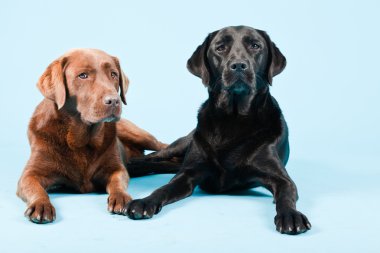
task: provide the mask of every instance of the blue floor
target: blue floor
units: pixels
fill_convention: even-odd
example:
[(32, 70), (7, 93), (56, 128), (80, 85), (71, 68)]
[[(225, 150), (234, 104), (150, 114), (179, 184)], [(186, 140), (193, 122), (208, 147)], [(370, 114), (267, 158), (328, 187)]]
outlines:
[[(99, 1), (82, 0), (46, 1), (42, 0), (24, 1), (0, 1), (0, 215), (0, 253), (132, 252), (228, 253), (265, 252), (313, 252), (380, 253), (379, 235), (380, 181), (380, 88), (379, 67), (380, 51), (379, 16), (380, 2), (375, 0), (348, 1), (271, 1), (241, 0), (233, 2), (225, 0), (215, 1), (194, 0), (190, 1), (123, 1), (119, 0)], [(41, 225), (32, 224), (23, 216), (26, 206), (15, 194), (18, 179), (28, 159), (30, 151), (26, 135), (27, 126), (34, 109), (43, 98), (35, 84), (49, 63), (70, 49), (80, 47), (99, 48), (119, 57), (123, 69), (131, 81), (127, 96), (128, 105), (123, 107), (123, 116), (152, 133), (161, 141), (169, 143), (191, 131), (195, 127), (197, 110), (208, 94), (200, 79), (190, 74), (186, 68), (186, 61), (209, 33), (225, 26), (242, 24), (266, 30), (287, 59), (287, 67), (281, 74), (275, 77), (271, 91), (280, 104), (289, 126), (291, 152), (287, 170), (297, 185), (299, 193), (298, 209), (307, 215), (313, 226), (311, 231), (298, 236), (280, 235), (274, 225), (275, 208), (271, 194), (261, 188), (224, 195), (208, 195), (198, 190), (189, 198), (167, 206), (151, 220), (133, 221), (126, 217), (109, 214), (106, 209), (107, 194), (51, 194), (51, 200), (57, 211), (57, 219), (53, 224)], [(131, 180), (128, 190), (135, 199), (143, 197), (170, 180), (171, 175), (154, 175)]]
[[(57, 219), (53, 224), (37, 225), (30, 222), (22, 215), (26, 205), (15, 194), (16, 183), (20, 172), (15, 169), (3, 177), (4, 181), (0, 189), (0, 214), (3, 220), (0, 230), (1, 237), (0, 252), (75, 252), (80, 249), (89, 252), (103, 252), (109, 250), (144, 252), (152, 250), (156, 252), (250, 252), (254, 251), (269, 252), (347, 252), (379, 252), (380, 248), (377, 242), (380, 223), (378, 216), (380, 188), (378, 181), (380, 174), (377, 169), (368, 170), (359, 170), (346, 164), (322, 163), (318, 161), (293, 159), (288, 166), (290, 174), (298, 185), (300, 196), (298, 203), (298, 209), (307, 214), (313, 226), (311, 231), (297, 236), (282, 235), (275, 231), (273, 220), (276, 211), (269, 192), (261, 188), (224, 195), (208, 195), (197, 189), (194, 195), (182, 201), (167, 206), (156, 216), (150, 220), (135, 221), (123, 216), (109, 214), (106, 209), (107, 194), (51, 194), (51, 200), (57, 211)], [(144, 197), (169, 180), (172, 175), (154, 175), (131, 180), (129, 191), (135, 199)], [(1, 162), (1, 168), (22, 167), (22, 160)]]

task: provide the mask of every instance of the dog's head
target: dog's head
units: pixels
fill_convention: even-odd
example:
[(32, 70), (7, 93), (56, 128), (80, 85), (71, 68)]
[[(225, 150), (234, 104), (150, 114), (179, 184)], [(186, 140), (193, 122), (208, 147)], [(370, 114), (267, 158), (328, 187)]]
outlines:
[(268, 85), (272, 84), (272, 80), (274, 76), (282, 72), (286, 64), (286, 59), (264, 31), (259, 30), (244, 26), (238, 26), (234, 27), (227, 27), (209, 34), (201, 46), (199, 46), (188, 61), (187, 66), (191, 73), (201, 78), (204, 85), (209, 89), (210, 95), (217, 96), (215, 103), (218, 108), (228, 113), (235, 112), (242, 115), (247, 115), (252, 101), (256, 95), (268, 89)]
[(53, 100), (56, 104), (58, 109), (63, 108), (68, 111), (80, 115), (82, 121), (88, 124), (92, 124), (100, 122), (107, 122), (116, 121), (120, 118), (121, 112), (121, 101), (126, 105), (126, 100), (125, 95), (127, 91), (129, 82), (121, 69), (117, 58), (109, 55), (102, 51), (94, 49), (75, 49), (67, 53), (50, 64), (44, 73), (40, 78), (37, 85), (42, 94), (47, 98)]

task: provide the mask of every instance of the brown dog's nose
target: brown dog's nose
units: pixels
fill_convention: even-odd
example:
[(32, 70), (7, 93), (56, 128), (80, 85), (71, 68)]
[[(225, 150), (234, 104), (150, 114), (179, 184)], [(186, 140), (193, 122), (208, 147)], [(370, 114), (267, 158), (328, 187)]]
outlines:
[(104, 99), (104, 104), (108, 106), (118, 106), (120, 103), (119, 97), (118, 96), (114, 96), (108, 95), (110, 96), (106, 96)]
[(232, 71), (241, 72), (247, 69), (248, 67), (247, 63), (243, 61), (235, 61), (230, 64), (230, 68)]

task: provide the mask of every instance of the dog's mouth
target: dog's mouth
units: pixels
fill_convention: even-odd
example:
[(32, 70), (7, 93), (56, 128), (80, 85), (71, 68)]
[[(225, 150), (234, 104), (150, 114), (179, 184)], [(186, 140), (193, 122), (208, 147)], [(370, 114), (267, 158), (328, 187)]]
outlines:
[(82, 117), (83, 122), (85, 122), (90, 125), (93, 124), (101, 123), (105, 123), (116, 122), (120, 120), (120, 115), (110, 114), (112, 115), (110, 115), (103, 117), (91, 117), (86, 119)]
[(103, 119), (99, 121), (99, 123), (102, 122), (107, 123), (112, 122), (116, 122), (116, 121), (120, 120), (120, 116), (117, 116), (113, 114), (112, 115)]
[(240, 80), (239, 80), (230, 86), (226, 88), (230, 95), (235, 96), (242, 96), (247, 95), (249, 94), (251, 89), (249, 85), (244, 82)]
[(238, 79), (230, 85), (222, 85), (221, 91), (218, 96), (217, 103), (216, 101), (217, 108), (220, 108), (228, 114), (243, 115), (249, 115), (250, 105), (252, 100), (256, 93), (256, 89), (252, 88), (252, 84), (246, 82), (241, 79)]
[(104, 123), (115, 122), (119, 120), (120, 120), (121, 114), (121, 108), (120, 108), (114, 107), (116, 108), (109, 109), (105, 111), (92, 111), (89, 116), (87, 113), (87, 118), (83, 113), (82, 116), (82, 120), (88, 123), (89, 124)]

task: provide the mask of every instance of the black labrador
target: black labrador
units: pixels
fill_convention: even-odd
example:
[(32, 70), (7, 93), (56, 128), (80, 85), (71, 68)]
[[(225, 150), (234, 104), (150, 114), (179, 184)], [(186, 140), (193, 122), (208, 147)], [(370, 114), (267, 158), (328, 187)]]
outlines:
[(133, 219), (141, 219), (150, 218), (161, 210), (162, 206), (169, 204), (189, 196), (196, 186), (209, 193), (221, 193), (233, 190), (239, 190), (262, 186), (272, 192), (275, 200), (277, 214), (275, 218), (276, 227), (279, 232), (289, 234), (300, 234), (310, 229), (311, 225), (305, 215), (296, 210), (297, 191), (296, 186), (288, 174), (285, 168), (289, 155), (288, 129), (280, 108), (275, 99), (270, 95), (269, 88), (274, 76), (282, 72), (286, 64), (286, 59), (264, 31), (244, 26), (223, 28), (208, 35), (203, 44), (199, 46), (188, 61), (187, 66), (191, 73), (201, 78), (203, 83), (208, 89), (209, 97), (199, 110), (197, 127), (187, 136), (179, 139), (164, 149), (146, 156), (144, 158), (131, 160), (130, 167), (133, 176), (150, 172), (165, 172), (177, 172), (174, 178), (167, 184), (158, 189), (146, 198), (133, 200), (123, 212)]

